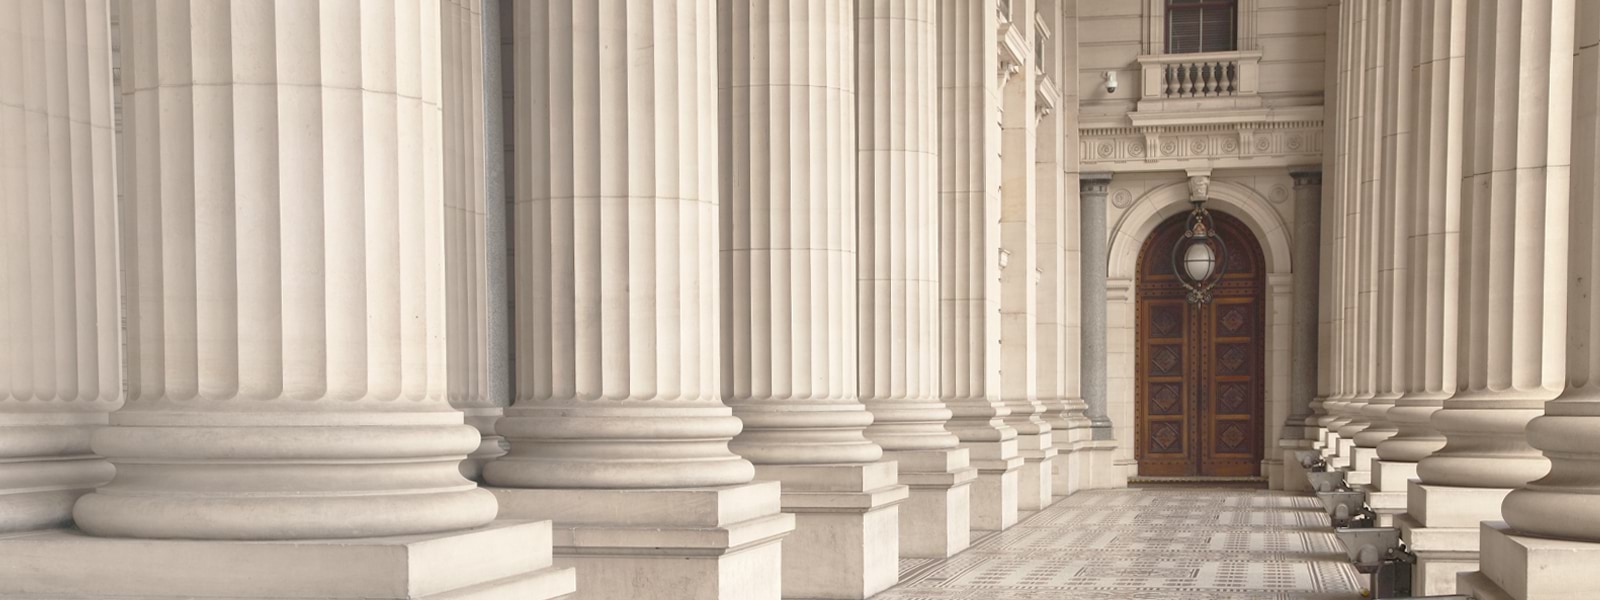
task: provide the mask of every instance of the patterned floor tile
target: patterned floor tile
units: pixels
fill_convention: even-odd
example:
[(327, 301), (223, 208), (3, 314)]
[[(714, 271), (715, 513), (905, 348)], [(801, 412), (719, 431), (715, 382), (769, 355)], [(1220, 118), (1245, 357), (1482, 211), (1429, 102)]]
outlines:
[(1086, 600), (1103, 599), (1148, 600), (1215, 600), (1243, 598), (1325, 600), (1360, 598), (1362, 587), (1316, 498), (1254, 489), (1140, 489), (1086, 491), (1037, 513), (1011, 529), (977, 539), (969, 550), (946, 561), (902, 560), (900, 585), (878, 596), (874, 600)]

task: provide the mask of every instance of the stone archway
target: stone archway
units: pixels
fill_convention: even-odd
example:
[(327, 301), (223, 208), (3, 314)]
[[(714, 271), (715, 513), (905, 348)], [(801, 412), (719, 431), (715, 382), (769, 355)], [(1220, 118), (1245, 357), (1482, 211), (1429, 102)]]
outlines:
[[(1262, 247), (1266, 278), (1266, 333), (1265, 348), (1266, 398), (1263, 473), (1270, 475), (1280, 472), (1281, 457), (1275, 451), (1284, 420), (1291, 410), (1289, 392), (1290, 385), (1292, 272), (1290, 229), (1267, 200), (1250, 188), (1230, 181), (1211, 179), (1208, 206), (1235, 217), (1248, 228)], [(1108, 341), (1108, 409), (1118, 440), (1134, 440), (1134, 350), (1136, 342), (1135, 285), (1140, 251), (1148, 236), (1167, 218), (1189, 210), (1187, 181), (1179, 181), (1153, 189), (1139, 198), (1116, 222), (1110, 232), (1107, 315)], [(1120, 443), (1115, 461), (1131, 476), (1137, 467), (1132, 443)]]

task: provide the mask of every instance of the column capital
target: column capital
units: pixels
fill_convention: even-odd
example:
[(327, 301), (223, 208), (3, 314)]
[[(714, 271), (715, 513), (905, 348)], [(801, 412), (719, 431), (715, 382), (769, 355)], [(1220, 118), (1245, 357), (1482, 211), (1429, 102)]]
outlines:
[(1322, 182), (1322, 168), (1316, 165), (1290, 167), (1289, 174), (1293, 181), (1294, 188), (1299, 188), (1311, 186), (1320, 186)]
[(1080, 174), (1080, 191), (1084, 193), (1106, 194), (1113, 177), (1113, 172), (1087, 172)]

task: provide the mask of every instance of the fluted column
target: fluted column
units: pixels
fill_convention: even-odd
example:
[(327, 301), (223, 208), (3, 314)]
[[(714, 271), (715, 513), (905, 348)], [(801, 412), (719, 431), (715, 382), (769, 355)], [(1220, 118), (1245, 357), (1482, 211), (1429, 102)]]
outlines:
[[(1459, 391), (1430, 416), (1430, 423), (1445, 436), (1446, 445), (1417, 464), (1418, 478), (1409, 486), (1406, 537), (1418, 556), (1418, 587), (1427, 595), (1455, 591), (1457, 571), (1476, 571), (1480, 549), (1487, 553), (1504, 549), (1504, 545), (1489, 542), (1490, 529), (1479, 524), (1501, 520), (1501, 502), (1512, 489), (1546, 474), (1550, 462), (1527, 442), (1526, 427), (1567, 384), (1569, 184), (1574, 4), (1570, 0), (1529, 0), (1518, 3), (1474, 3), (1467, 5), (1464, 115), (1467, 115), (1461, 224), (1462, 242)], [(1484, 554), (1484, 567), (1503, 568), (1508, 560)]]
[(857, 0), (856, 40), (857, 224), (859, 323), (858, 345), (860, 398), (874, 416), (865, 434), (887, 452), (951, 449), (959, 442), (944, 426), (952, 414), (940, 398), (939, 288), (940, 218), (939, 206), (938, 7), (936, 0), (889, 1)]
[(0, 533), (69, 525), (75, 499), (112, 478), (112, 466), (89, 450), (91, 435), (122, 402), (121, 386), (116, 217), (115, 142), (108, 9), (106, 0), (27, 0), (0, 5), (0, 215), (0, 302)]
[[(1526, 428), (1529, 445), (1542, 451), (1550, 463), (1550, 473), (1510, 493), (1502, 506), (1504, 519), (1517, 533), (1600, 544), (1600, 447), (1600, 363), (1600, 298), (1600, 235), (1600, 103), (1596, 100), (1600, 85), (1600, 7), (1584, 1), (1576, 8), (1576, 54), (1572, 63), (1572, 127), (1549, 133), (1550, 158), (1544, 171), (1545, 186), (1559, 186), (1564, 177), (1570, 177), (1571, 210), (1568, 306), (1566, 389), (1557, 400), (1545, 403), (1543, 415), (1532, 420)], [(1563, 75), (1557, 38), (1551, 47), (1551, 94), (1559, 93), (1555, 80)], [(1557, 151), (1567, 131), (1571, 133), (1570, 176)], [(1566, 568), (1568, 577), (1579, 573)], [(1551, 128), (1558, 124), (1552, 113)]]
[(481, 444), (461, 465), (464, 476), (479, 479), (483, 463), (504, 454), (503, 441), (494, 428), (506, 402), (505, 367), (504, 347), (491, 344), (491, 334), (508, 326), (501, 320), (491, 324), (491, 306), (501, 298), (490, 293), (490, 280), (495, 276), (488, 263), (489, 256), (505, 253), (503, 245), (492, 249), (488, 243), (489, 228), (503, 225), (503, 221), (490, 222), (486, 171), (485, 50), (482, 5), (481, 0), (441, 0), (441, 76), (442, 80), (445, 247), (448, 393), (451, 405), (463, 412), (467, 422), (481, 432)]
[(1348, 465), (1352, 440), (1340, 432), (1352, 421), (1352, 401), (1358, 392), (1358, 365), (1363, 359), (1359, 344), (1356, 310), (1359, 305), (1360, 225), (1361, 154), (1369, 148), (1360, 144), (1364, 113), (1362, 100), (1366, 54), (1365, 7), (1369, 0), (1352, 0), (1341, 6), (1338, 129), (1336, 137), (1337, 189), (1336, 199), (1339, 205), (1334, 245), (1340, 267), (1334, 275), (1337, 313), (1335, 319), (1339, 332), (1336, 337), (1338, 390), (1323, 403), (1332, 417), (1326, 425), (1329, 431), (1330, 452), (1336, 455), (1335, 464)]
[(813, 464), (873, 462), (881, 457), (881, 449), (861, 434), (872, 418), (857, 398), (856, 325), (856, 258), (854, 80), (854, 13), (844, 0), (814, 0), (793, 4), (768, 0), (721, 0), (721, 38), (728, 50), (722, 53), (720, 94), (727, 121), (721, 143), (722, 390), (724, 399), (745, 426), (730, 448), (756, 464)]
[[(1389, 412), (1405, 389), (1410, 369), (1408, 314), (1409, 310), (1410, 283), (1407, 277), (1410, 248), (1412, 211), (1415, 195), (1410, 178), (1416, 174), (1411, 147), (1416, 84), (1412, 64), (1417, 53), (1415, 46), (1421, 36), (1416, 12), (1420, 4), (1392, 3), (1384, 4), (1383, 38), (1391, 41), (1385, 44), (1382, 99), (1382, 153), (1374, 192), (1375, 276), (1376, 280), (1375, 311), (1375, 393), (1361, 413), (1371, 424), (1355, 436), (1356, 445), (1363, 448), (1373, 448), (1396, 433), (1397, 428), (1388, 418)], [(1375, 449), (1352, 467), (1370, 471)]]
[(1361, 8), (1358, 26), (1364, 31), (1357, 76), (1361, 81), (1359, 103), (1361, 114), (1359, 126), (1353, 128), (1351, 140), (1357, 153), (1352, 162), (1355, 179), (1350, 188), (1355, 206), (1352, 267), (1353, 295), (1350, 310), (1355, 343), (1354, 392), (1346, 408), (1349, 420), (1338, 428), (1341, 438), (1349, 441), (1351, 448), (1345, 457), (1353, 469), (1362, 470), (1372, 453), (1355, 451), (1354, 447), (1372, 448), (1356, 443), (1356, 435), (1372, 425), (1372, 416), (1366, 410), (1378, 393), (1380, 332), (1378, 313), (1380, 266), (1380, 227), (1389, 215), (1383, 214), (1382, 181), (1387, 156), (1384, 145), (1384, 119), (1388, 89), (1386, 75), (1388, 71), (1387, 3), (1380, 0), (1366, 0)]
[(856, 3), (857, 246), (859, 387), (862, 401), (874, 417), (865, 434), (884, 449), (884, 457), (898, 462), (899, 481), (910, 487), (909, 499), (900, 506), (900, 556), (946, 558), (970, 546), (971, 482), (976, 476), (967, 449), (957, 447), (959, 440), (944, 427), (953, 415), (940, 398), (939, 312), (938, 95), (938, 8), (936, 0), (893, 1), (861, 0)]
[(1008, 528), (1017, 521), (1017, 470), (1021, 465), (1014, 429), (1003, 421), (1009, 413), (1000, 396), (1000, 147), (996, 43), (997, 19), (994, 5), (960, 0), (939, 0), (940, 230), (941, 394), (954, 416), (947, 426), (971, 452), (973, 462), (981, 471), (973, 493), (972, 528), (992, 531)]
[(1083, 397), (1088, 406), (1087, 414), (1091, 420), (1094, 439), (1112, 439), (1112, 427), (1107, 408), (1107, 283), (1109, 263), (1109, 239), (1105, 201), (1111, 179), (1111, 173), (1082, 173), (1080, 177), (1080, 223), (1082, 306), (1081, 378)]
[[(1384, 461), (1416, 463), (1441, 448), (1445, 441), (1428, 419), (1456, 391), (1459, 306), (1462, 126), (1466, 9), (1458, 3), (1435, 1), (1422, 6), (1421, 54), (1417, 58), (1419, 119), (1413, 144), (1416, 162), (1412, 166), (1413, 222), (1408, 275), (1413, 292), (1408, 301), (1408, 352), (1411, 366), (1403, 393), (1388, 414), (1398, 429), (1395, 435), (1377, 445), (1378, 455)], [(1397, 487), (1403, 490), (1405, 477), (1398, 478)]]
[(1310, 403), (1318, 394), (1319, 262), (1310, 258), (1320, 254), (1320, 214), (1322, 210), (1322, 172), (1319, 166), (1291, 170), (1295, 195), (1295, 220), (1293, 256), (1297, 258), (1294, 282), (1293, 335), (1290, 410), (1281, 436), (1282, 440), (1301, 445), (1306, 438), (1305, 427), (1312, 414)]
[[(855, 42), (855, 4), (849, 0), (720, 0), (719, 5), (721, 141), (722, 394), (745, 427), (729, 447), (755, 464), (759, 478), (783, 481), (785, 510), (796, 515), (796, 532), (784, 543), (789, 555), (807, 558), (789, 561), (784, 571), (784, 593), (791, 597), (866, 597), (888, 588), (897, 581), (899, 508), (894, 504), (908, 492), (896, 483), (896, 464), (880, 461), (882, 449), (862, 435), (874, 418), (858, 400)], [(812, 569), (834, 575), (819, 578)]]
[[(517, 190), (513, 218), (517, 252), (515, 272), (516, 399), (497, 428), (512, 443), (508, 455), (486, 466), (485, 478), (497, 486), (538, 488), (658, 488), (733, 485), (751, 481), (754, 468), (726, 447), (742, 425), (720, 398), (717, 245), (717, 199), (714, 1), (659, 5), (633, 0), (613, 5), (571, 1), (516, 4)], [(632, 54), (632, 44), (650, 42), (649, 51)]]
[[(480, 438), (449, 405), (444, 387), (443, 227), (439, 153), (438, 5), (427, 3), (304, 7), (220, 2), (189, 6), (130, 2), (123, 17), (125, 131), (133, 149), (126, 158), (128, 212), (121, 234), (137, 242), (126, 266), (128, 403), (94, 439), (94, 449), (117, 465), (117, 479), (77, 502), (77, 525), (91, 534), (153, 538), (284, 539), (389, 536), (483, 526), (497, 514), (493, 498), (460, 476), (456, 466)], [(326, 45), (277, 43), (281, 39), (327, 39)]]
[(1481, 488), (1513, 488), (1545, 474), (1549, 462), (1528, 444), (1523, 429), (1565, 385), (1567, 314), (1568, 187), (1571, 115), (1570, 77), (1551, 77), (1551, 70), (1571, 63), (1571, 48), (1557, 46), (1544, 32), (1566, 28), (1570, 44), (1573, 3), (1562, 0), (1530, 0), (1521, 4), (1491, 3), (1475, 5), (1468, 23), (1480, 32), (1468, 38), (1468, 66), (1477, 78), (1466, 113), (1476, 115), (1472, 138), (1464, 145), (1473, 151), (1464, 188), (1473, 188), (1462, 228), (1470, 230), (1463, 288), (1471, 295), (1462, 325), (1466, 336), (1465, 387), (1431, 416), (1432, 424), (1446, 435), (1446, 446), (1419, 464), (1420, 479), (1426, 484)]
[[(511, 444), (507, 455), (488, 464), (483, 473), (502, 503), (501, 518), (545, 516), (575, 533), (556, 548), (559, 563), (576, 566), (585, 598), (778, 598), (782, 584), (779, 540), (792, 529), (793, 516), (781, 513), (778, 481), (753, 482), (754, 466), (728, 448), (743, 426), (723, 402), (721, 291), (725, 282), (719, 272), (719, 190), (718, 13), (715, 0), (677, 2), (548, 0), (513, 3), (515, 198), (512, 214), (515, 398), (496, 428)], [(814, 356), (818, 366), (846, 364), (834, 357)], [(670, 585), (639, 585), (639, 581), (674, 582)], [(730, 567), (742, 572), (730, 581)]]

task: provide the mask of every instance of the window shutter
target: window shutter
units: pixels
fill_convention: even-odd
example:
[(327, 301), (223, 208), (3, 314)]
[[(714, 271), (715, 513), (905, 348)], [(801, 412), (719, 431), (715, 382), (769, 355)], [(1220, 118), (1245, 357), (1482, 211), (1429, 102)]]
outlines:
[(1214, 8), (1202, 9), (1200, 19), (1201, 39), (1200, 52), (1214, 52), (1235, 50), (1235, 33), (1236, 21), (1233, 7), (1218, 7)]
[(1237, 9), (1235, 0), (1168, 0), (1166, 5), (1167, 53), (1186, 53), (1232, 51), (1237, 49)]
[(1203, 10), (1195, 8), (1168, 8), (1168, 53), (1188, 53), (1199, 52), (1201, 47), (1202, 15)]

